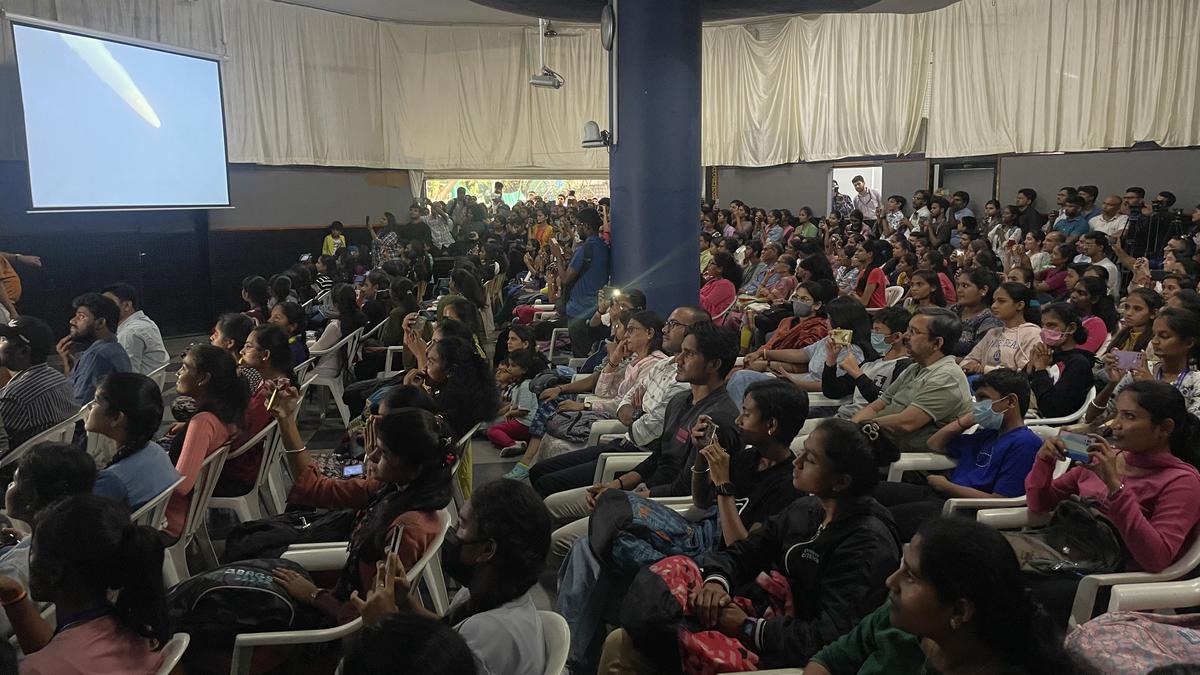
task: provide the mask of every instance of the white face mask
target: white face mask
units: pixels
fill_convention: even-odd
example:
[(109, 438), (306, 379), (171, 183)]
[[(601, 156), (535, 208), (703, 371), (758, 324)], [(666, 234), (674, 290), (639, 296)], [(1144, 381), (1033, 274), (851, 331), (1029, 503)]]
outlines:
[(611, 315), (607, 312), (601, 313), (600, 319), (603, 326), (610, 327), (611, 325)]

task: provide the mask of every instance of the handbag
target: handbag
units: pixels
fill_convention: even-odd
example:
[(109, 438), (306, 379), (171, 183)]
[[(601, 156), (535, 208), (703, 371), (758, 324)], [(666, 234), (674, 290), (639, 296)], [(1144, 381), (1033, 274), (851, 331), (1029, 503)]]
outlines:
[(1078, 576), (1119, 571), (1124, 568), (1128, 553), (1114, 524), (1104, 515), (1095, 499), (1074, 495), (1069, 499), (1062, 501), (1055, 509), (1049, 523), (1043, 527), (1015, 532), (1002, 532), (1013, 548), (1023, 571), (1044, 576)]
[(233, 561), (257, 558), (278, 558), (291, 544), (306, 543), (341, 542), (349, 540), (358, 512), (354, 508), (329, 511), (293, 511), (270, 517), (238, 524), (230, 532), (226, 540), (223, 561)]
[(545, 433), (554, 437), (573, 443), (584, 443), (589, 439), (592, 423), (610, 418), (600, 411), (584, 410), (582, 411), (563, 411), (557, 412), (547, 420)]

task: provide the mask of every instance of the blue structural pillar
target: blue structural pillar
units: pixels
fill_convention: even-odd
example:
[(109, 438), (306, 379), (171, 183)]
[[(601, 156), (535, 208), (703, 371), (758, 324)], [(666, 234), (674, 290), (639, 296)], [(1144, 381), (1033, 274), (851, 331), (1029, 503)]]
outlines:
[(674, 307), (699, 304), (699, 209), (701, 178), (700, 147), (702, 24), (698, 0), (625, 0), (616, 6), (616, 85), (617, 139), (610, 152), (610, 185), (612, 205), (612, 282), (620, 287), (641, 289), (647, 294), (649, 307), (665, 317)]

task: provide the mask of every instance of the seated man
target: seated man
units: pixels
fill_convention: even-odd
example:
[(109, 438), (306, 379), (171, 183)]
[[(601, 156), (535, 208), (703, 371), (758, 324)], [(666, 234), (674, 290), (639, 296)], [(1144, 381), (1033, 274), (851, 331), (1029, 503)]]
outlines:
[(618, 405), (617, 418), (630, 429), (620, 441), (566, 453), (538, 463), (530, 468), (530, 482), (543, 497), (559, 492), (588, 486), (592, 481), (597, 457), (604, 452), (636, 451), (653, 445), (663, 433), (663, 418), (666, 402), (688, 387), (676, 379), (677, 359), (687, 329), (697, 323), (711, 321), (710, 315), (702, 309), (694, 307), (682, 307), (673, 311), (664, 326), (662, 351), (673, 357), (655, 364), (645, 376), (646, 386), (633, 389), (623, 397)]
[(33, 436), (69, 418), (79, 410), (79, 406), (65, 377), (45, 363), (54, 345), (54, 336), (49, 326), (39, 319), (25, 315), (8, 324), (0, 324), (0, 366), (12, 372), (13, 376), (0, 391), (0, 417), (3, 421), (3, 431), (7, 433), (8, 448), (16, 448)]
[(888, 433), (893, 436), (903, 452), (924, 452), (928, 440), (935, 431), (970, 411), (970, 387), (964, 374), (949, 351), (958, 341), (961, 331), (961, 320), (952, 310), (936, 307), (925, 307), (913, 316), (904, 337), (904, 345), (914, 362), (882, 392), (878, 398), (855, 414), (852, 420), (858, 422), (874, 420)]
[(99, 293), (87, 293), (76, 298), (73, 303), (75, 314), (69, 323), (70, 333), (56, 344), (56, 349), (61, 358), (75, 400), (84, 406), (93, 400), (97, 384), (107, 375), (114, 372), (133, 372), (130, 360), (124, 349), (117, 341), (113, 329), (119, 325), (119, 310), (113, 301)]
[[(928, 449), (957, 459), (958, 463), (950, 476), (930, 474), (919, 484), (886, 481), (875, 490), (876, 499), (891, 509), (902, 538), (908, 541), (924, 521), (939, 516), (947, 498), (1000, 498), (1024, 495), (1024, 483), (1042, 443), (1041, 439), (1025, 425), (1024, 418), (1030, 404), (1030, 385), (1024, 374), (1007, 368), (1000, 368), (982, 375), (976, 384), (975, 401), (971, 411), (934, 433), (928, 440)], [(975, 425), (979, 427), (973, 434), (963, 433)]]
[(118, 343), (124, 348), (129, 358), (133, 371), (146, 376), (164, 366), (171, 360), (165, 347), (159, 327), (142, 310), (136, 289), (127, 283), (115, 283), (103, 289), (103, 295), (116, 303), (119, 310), (119, 316), (116, 334)]
[(732, 368), (737, 355), (737, 346), (732, 334), (704, 321), (689, 329), (675, 362), (676, 378), (690, 387), (677, 394), (665, 405), (664, 420), (659, 442), (652, 454), (632, 470), (605, 484), (576, 488), (553, 494), (546, 498), (547, 507), (556, 519), (574, 521), (554, 532), (551, 549), (552, 563), (557, 564), (565, 557), (574, 541), (587, 532), (587, 517), (594, 506), (596, 498), (609, 489), (631, 490), (645, 497), (685, 496), (691, 493), (692, 475), (684, 469), (692, 453), (691, 431), (701, 415), (707, 415), (718, 428), (717, 434), (723, 447), (739, 447), (740, 436), (735, 424), (738, 413), (724, 387), (724, 378)]

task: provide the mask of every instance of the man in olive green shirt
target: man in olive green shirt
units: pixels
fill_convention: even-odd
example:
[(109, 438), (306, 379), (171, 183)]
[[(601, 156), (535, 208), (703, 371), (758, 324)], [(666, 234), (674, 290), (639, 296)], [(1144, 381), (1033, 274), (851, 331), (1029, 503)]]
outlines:
[(936, 430), (958, 419), (971, 408), (972, 394), (965, 375), (949, 352), (961, 335), (961, 321), (955, 313), (945, 308), (931, 307), (921, 309), (912, 319), (903, 338), (905, 346), (914, 363), (890, 384), (877, 399), (854, 415), (853, 421), (875, 420), (897, 442), (902, 452), (927, 452), (927, 441)]

